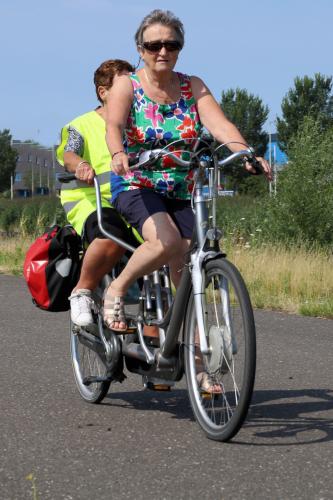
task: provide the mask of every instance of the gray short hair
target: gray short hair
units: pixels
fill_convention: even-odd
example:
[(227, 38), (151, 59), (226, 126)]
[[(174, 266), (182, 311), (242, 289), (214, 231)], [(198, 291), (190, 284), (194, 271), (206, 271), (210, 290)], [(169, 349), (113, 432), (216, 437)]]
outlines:
[(168, 10), (164, 11), (159, 9), (155, 9), (146, 16), (145, 16), (135, 34), (135, 41), (137, 46), (142, 45), (143, 41), (143, 34), (146, 29), (150, 26), (154, 24), (159, 24), (173, 28), (176, 32), (178, 41), (180, 42), (182, 47), (184, 46), (184, 35), (185, 31), (182, 23), (179, 18), (175, 16), (172, 12)]

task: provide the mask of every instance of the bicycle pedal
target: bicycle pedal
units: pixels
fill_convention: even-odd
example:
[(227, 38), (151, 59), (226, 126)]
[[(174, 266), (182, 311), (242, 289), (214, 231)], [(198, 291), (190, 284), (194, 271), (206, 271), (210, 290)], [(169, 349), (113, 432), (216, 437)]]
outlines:
[(149, 390), (163, 392), (169, 392), (174, 385), (174, 382), (156, 378), (151, 378), (150, 380), (147, 376), (143, 376), (142, 379), (144, 388)]
[(171, 391), (171, 386), (166, 384), (155, 384), (151, 382), (147, 382), (146, 386), (146, 390), (147, 389), (154, 391), (163, 392), (167, 392)]
[(204, 391), (201, 392), (201, 397), (204, 399), (209, 400), (207, 399), (212, 399), (215, 395), (212, 393)]
[(215, 399), (215, 400), (219, 398), (222, 394), (223, 393), (218, 393), (202, 391), (201, 390), (200, 394), (202, 398), (203, 399), (208, 400)]
[(136, 327), (132, 326), (134, 327), (129, 326), (125, 331), (111, 330), (117, 335), (127, 335), (132, 334), (137, 331)]

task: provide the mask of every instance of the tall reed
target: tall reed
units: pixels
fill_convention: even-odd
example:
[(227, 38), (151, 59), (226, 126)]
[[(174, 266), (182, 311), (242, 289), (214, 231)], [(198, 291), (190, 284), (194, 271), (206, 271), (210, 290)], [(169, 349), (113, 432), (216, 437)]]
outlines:
[(31, 237), (26, 238), (20, 237), (2, 237), (0, 241), (0, 273), (12, 274), (17, 275), (21, 275), (23, 271), (23, 264), (26, 252), (33, 241)]
[[(229, 258), (240, 270), (248, 287), (254, 308), (270, 309), (298, 313), (305, 315), (333, 318), (333, 256), (329, 251), (318, 248), (310, 250), (300, 246), (288, 248), (282, 246), (264, 245), (251, 247), (247, 243), (234, 245), (228, 242), (225, 249)], [(33, 239), (20, 237), (12, 238), (3, 237), (0, 241), (0, 273), (22, 274), (24, 257), (27, 250)]]
[(289, 248), (262, 244), (259, 248), (242, 245), (228, 248), (228, 257), (240, 270), (247, 284), (254, 307), (272, 309), (300, 313), (305, 315), (329, 317), (333, 318), (333, 256), (329, 251), (318, 248), (310, 250), (297, 246)]

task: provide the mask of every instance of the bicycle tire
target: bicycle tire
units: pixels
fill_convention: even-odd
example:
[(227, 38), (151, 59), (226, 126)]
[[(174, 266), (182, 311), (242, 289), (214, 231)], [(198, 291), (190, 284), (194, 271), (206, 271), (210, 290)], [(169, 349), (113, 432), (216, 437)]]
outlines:
[[(220, 441), (228, 441), (234, 437), (241, 427), (246, 417), (251, 400), (255, 378), (256, 360), (256, 339), (254, 317), (249, 295), (242, 277), (236, 267), (224, 258), (220, 258), (205, 262), (203, 269), (204, 291), (207, 306), (205, 311), (206, 335), (208, 345), (212, 350), (211, 354), (204, 356), (200, 353), (193, 293), (191, 293), (185, 321), (184, 341), (185, 347), (184, 351), (185, 371), (190, 402), (196, 420), (209, 439)], [(209, 376), (209, 380), (214, 383), (216, 392), (221, 391), (221, 394), (212, 394), (200, 388), (200, 381), (204, 372)]]
[(107, 380), (100, 382), (92, 383), (88, 385), (84, 383), (86, 377), (94, 376), (105, 377), (107, 374), (107, 370), (103, 356), (103, 350), (102, 345), (100, 354), (99, 354), (81, 341), (79, 333), (74, 330), (74, 325), (70, 319), (70, 350), (75, 382), (78, 390), (82, 398), (87, 402), (96, 404), (100, 403), (107, 394), (110, 388), (111, 380)]

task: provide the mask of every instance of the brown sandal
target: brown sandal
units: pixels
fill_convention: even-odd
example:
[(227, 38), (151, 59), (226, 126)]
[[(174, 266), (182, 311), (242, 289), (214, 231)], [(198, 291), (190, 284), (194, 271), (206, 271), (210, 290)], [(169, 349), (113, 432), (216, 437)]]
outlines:
[[(106, 293), (104, 296), (104, 305), (103, 318), (104, 322), (108, 328), (117, 332), (126, 332), (128, 328), (127, 321), (125, 316), (124, 307), (124, 298), (120, 296), (116, 296), (112, 297)], [(125, 323), (125, 328), (117, 328), (113, 325), (116, 323)]]

